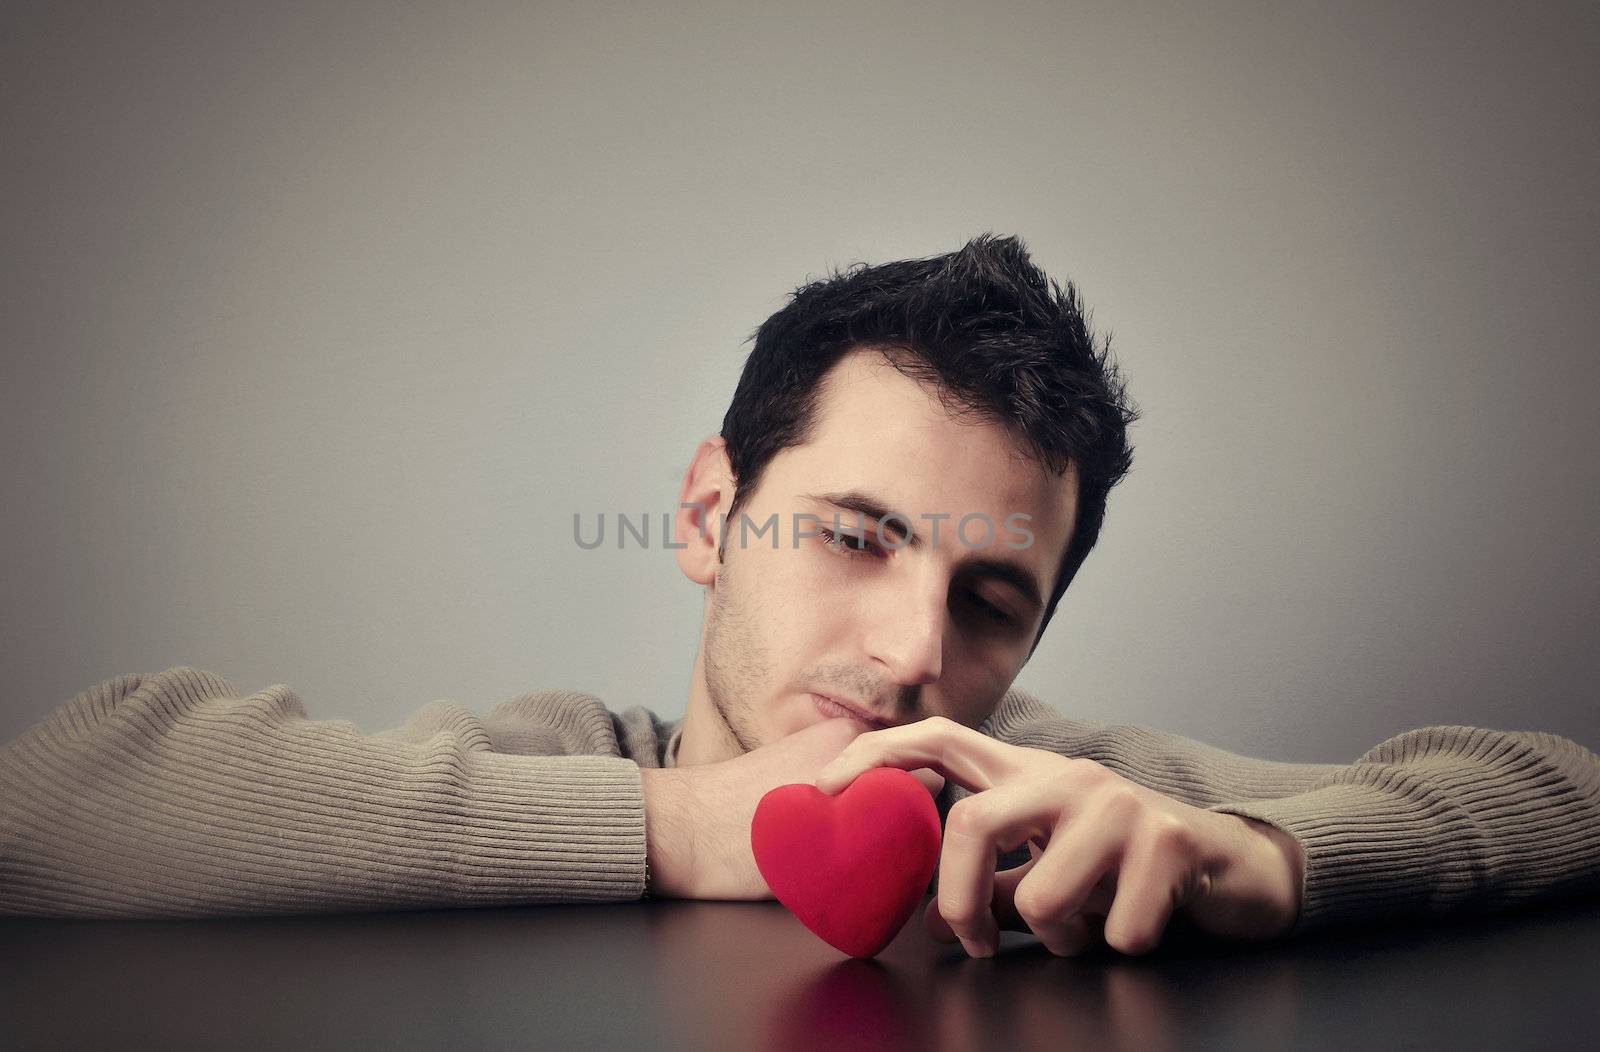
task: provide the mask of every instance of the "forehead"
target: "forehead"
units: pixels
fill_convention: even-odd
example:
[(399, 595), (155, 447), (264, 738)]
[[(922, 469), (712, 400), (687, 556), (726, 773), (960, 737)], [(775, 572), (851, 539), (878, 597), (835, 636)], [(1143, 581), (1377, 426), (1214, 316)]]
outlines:
[(858, 349), (847, 354), (823, 379), (808, 443), (785, 450), (772, 461), (771, 469), (781, 473), (794, 492), (853, 489), (869, 490), (922, 527), (921, 514), (951, 514), (951, 527), (963, 514), (984, 513), (999, 526), (1013, 513), (1029, 514), (1041, 571), (1053, 571), (1070, 533), (1075, 504), (1076, 472), (1060, 477), (1027, 453), (1025, 445), (997, 421), (945, 407), (936, 389), (902, 374), (875, 349)]

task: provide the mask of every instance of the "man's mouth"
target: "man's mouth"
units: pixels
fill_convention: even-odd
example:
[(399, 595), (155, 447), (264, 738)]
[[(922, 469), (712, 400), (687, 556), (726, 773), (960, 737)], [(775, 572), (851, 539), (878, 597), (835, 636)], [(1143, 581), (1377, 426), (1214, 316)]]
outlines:
[(886, 722), (872, 716), (850, 703), (841, 701), (830, 696), (813, 692), (810, 696), (818, 710), (829, 718), (845, 717), (853, 720), (872, 730), (881, 729), (889, 726)]

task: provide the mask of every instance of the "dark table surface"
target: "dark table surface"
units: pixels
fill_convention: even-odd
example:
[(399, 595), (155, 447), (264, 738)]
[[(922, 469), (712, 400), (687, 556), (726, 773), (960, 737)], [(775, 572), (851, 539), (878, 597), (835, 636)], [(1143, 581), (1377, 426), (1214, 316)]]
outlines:
[(1178, 932), (1151, 956), (1054, 958), (1029, 935), (1005, 934), (998, 957), (978, 961), (929, 938), (916, 918), (876, 961), (851, 961), (820, 941), (775, 903), (650, 903), (195, 921), (73, 921), (0, 918), (0, 1044), (6, 1047), (589, 1048), (963, 1049), (968, 1048), (1598, 1048), (1600, 1042), (1600, 903), (1592, 899), (1491, 916), (1335, 931), (1272, 945), (1224, 946)]

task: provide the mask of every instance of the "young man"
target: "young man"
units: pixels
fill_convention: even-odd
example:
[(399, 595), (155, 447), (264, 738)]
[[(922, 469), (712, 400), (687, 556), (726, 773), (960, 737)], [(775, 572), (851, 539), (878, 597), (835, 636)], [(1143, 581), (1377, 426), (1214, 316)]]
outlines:
[(1128, 954), (1153, 948), (1175, 913), (1222, 937), (1267, 938), (1340, 920), (1485, 907), (1593, 887), (1600, 881), (1600, 758), (1556, 735), (1443, 726), (1391, 738), (1350, 766), (1253, 761), (1170, 735), (1073, 721), (1011, 686), (1099, 532), (1109, 492), (1132, 462), (1125, 432), (1133, 417), (1107, 352), (1096, 349), (1073, 292), (1048, 282), (1016, 240), (983, 237), (946, 256), (855, 269), (805, 287), (760, 329), (720, 435), (702, 443), (685, 475), (675, 533), (681, 570), (704, 589), (703, 631), (682, 722), (561, 690), (524, 695), (483, 718), (438, 702), (396, 731), (364, 737), (348, 723), (308, 720), (294, 692), (280, 685), (242, 699), (222, 678), (190, 667), (102, 682), (0, 752), (0, 912), (92, 916), (185, 915), (637, 899), (641, 894), (754, 899), (769, 894), (749, 852), (749, 825), (758, 799), (775, 785), (809, 781), (832, 793), (881, 764), (917, 771), (948, 818), (936, 894), (924, 918), (931, 931), (979, 956), (995, 952), (1000, 926), (1032, 930), (1053, 953), (1071, 954), (1102, 941)]

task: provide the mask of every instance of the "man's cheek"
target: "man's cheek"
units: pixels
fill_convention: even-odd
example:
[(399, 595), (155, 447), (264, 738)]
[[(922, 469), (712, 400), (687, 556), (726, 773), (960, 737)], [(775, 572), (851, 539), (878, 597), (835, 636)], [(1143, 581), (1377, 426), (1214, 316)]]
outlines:
[(994, 677), (985, 677), (985, 683), (981, 689), (953, 691), (947, 703), (948, 707), (946, 711), (938, 713), (964, 726), (975, 728), (991, 715), (998, 706), (1009, 684), (996, 685)]

